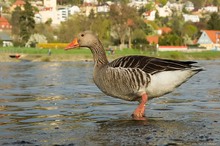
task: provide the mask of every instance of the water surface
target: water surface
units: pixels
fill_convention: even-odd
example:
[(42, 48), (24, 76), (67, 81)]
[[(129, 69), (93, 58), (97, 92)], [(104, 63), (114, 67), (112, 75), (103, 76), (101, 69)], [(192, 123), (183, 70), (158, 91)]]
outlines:
[(100, 92), (98, 88), (94, 85), (92, 78), (93, 63), (89, 62), (20, 62), (0, 63), (0, 145), (149, 145), (189, 144), (202, 145), (220, 145), (220, 61), (199, 61), (200, 65), (205, 67), (206, 71), (201, 72), (192, 78), (173, 92), (160, 98), (150, 100), (146, 108), (146, 120), (142, 121), (134, 121), (130, 116), (133, 111), (137, 106), (137, 102), (129, 102), (107, 96)]

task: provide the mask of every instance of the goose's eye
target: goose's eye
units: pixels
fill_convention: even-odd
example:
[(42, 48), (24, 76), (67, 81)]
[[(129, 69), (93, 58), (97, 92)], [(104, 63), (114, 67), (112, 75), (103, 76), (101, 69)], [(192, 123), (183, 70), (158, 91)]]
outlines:
[(84, 34), (81, 34), (81, 37), (84, 37)]

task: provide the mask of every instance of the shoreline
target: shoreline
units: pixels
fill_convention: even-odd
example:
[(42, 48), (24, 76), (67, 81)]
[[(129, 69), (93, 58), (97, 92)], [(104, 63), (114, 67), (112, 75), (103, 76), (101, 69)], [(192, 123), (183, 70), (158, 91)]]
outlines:
[[(56, 62), (63, 61), (61, 62), (68, 61), (93, 61), (93, 58), (91, 53), (90, 55), (84, 54), (53, 54), (49, 56), (50, 55), (44, 54), (21, 54), (21, 58), (19, 59), (14, 58), (10, 58), (9, 55), (15, 55), (11, 53), (3, 53), (1, 54), (0, 55), (0, 62), (17, 62), (21, 61), (40, 62)], [(195, 57), (191, 55), (187, 56), (179, 57), (180, 58), (172, 57), (166, 57), (162, 55), (154, 56), (154, 55), (149, 55), (151, 56), (154, 57), (169, 59), (174, 60), (220, 60), (220, 56), (216, 58), (216, 57), (211, 58), (209, 57)], [(113, 55), (107, 55), (107, 58), (110, 60), (114, 60), (114, 59), (127, 55), (122, 55), (117, 54)], [(146, 56), (150, 56), (148, 55), (147, 53)], [(144, 55), (143, 53), (142, 55)]]
[(85, 57), (80, 55), (66, 54), (54, 54), (50, 56), (49, 56), (45, 54), (21, 54), (21, 58), (17, 59), (18, 58), (11, 58), (8, 56), (12, 54), (6, 53), (0, 55), (0, 62), (18, 62), (22, 61), (39, 62), (50, 62), (67, 61), (93, 61), (92, 56), (90, 57)]

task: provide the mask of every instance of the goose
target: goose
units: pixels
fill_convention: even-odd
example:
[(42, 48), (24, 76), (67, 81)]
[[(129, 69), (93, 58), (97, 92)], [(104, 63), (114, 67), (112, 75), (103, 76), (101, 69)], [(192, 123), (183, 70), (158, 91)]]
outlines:
[(71, 43), (66, 46), (65, 50), (81, 47), (86, 47), (90, 49), (93, 55), (94, 64), (93, 75), (93, 79), (98, 88), (107, 95), (110, 96), (128, 101), (138, 101), (139, 104), (131, 116), (135, 119), (141, 119), (145, 117), (145, 105), (150, 99), (162, 96), (171, 92), (194, 75), (203, 70), (203, 67), (192, 65), (198, 62), (190, 61), (182, 61), (163, 59), (152, 57), (137, 55), (126, 56), (116, 59), (111, 62), (108, 61), (104, 48), (99, 38), (90, 31), (85, 31), (78, 34), (78, 35)]

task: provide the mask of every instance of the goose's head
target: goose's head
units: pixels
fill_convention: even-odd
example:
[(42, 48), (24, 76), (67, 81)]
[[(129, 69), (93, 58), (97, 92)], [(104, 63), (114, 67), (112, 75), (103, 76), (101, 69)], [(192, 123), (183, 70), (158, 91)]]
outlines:
[(91, 32), (89, 31), (87, 31), (79, 33), (77, 37), (64, 49), (67, 50), (72, 49), (80, 47), (86, 47), (90, 48), (92, 47), (99, 42), (98, 38)]

